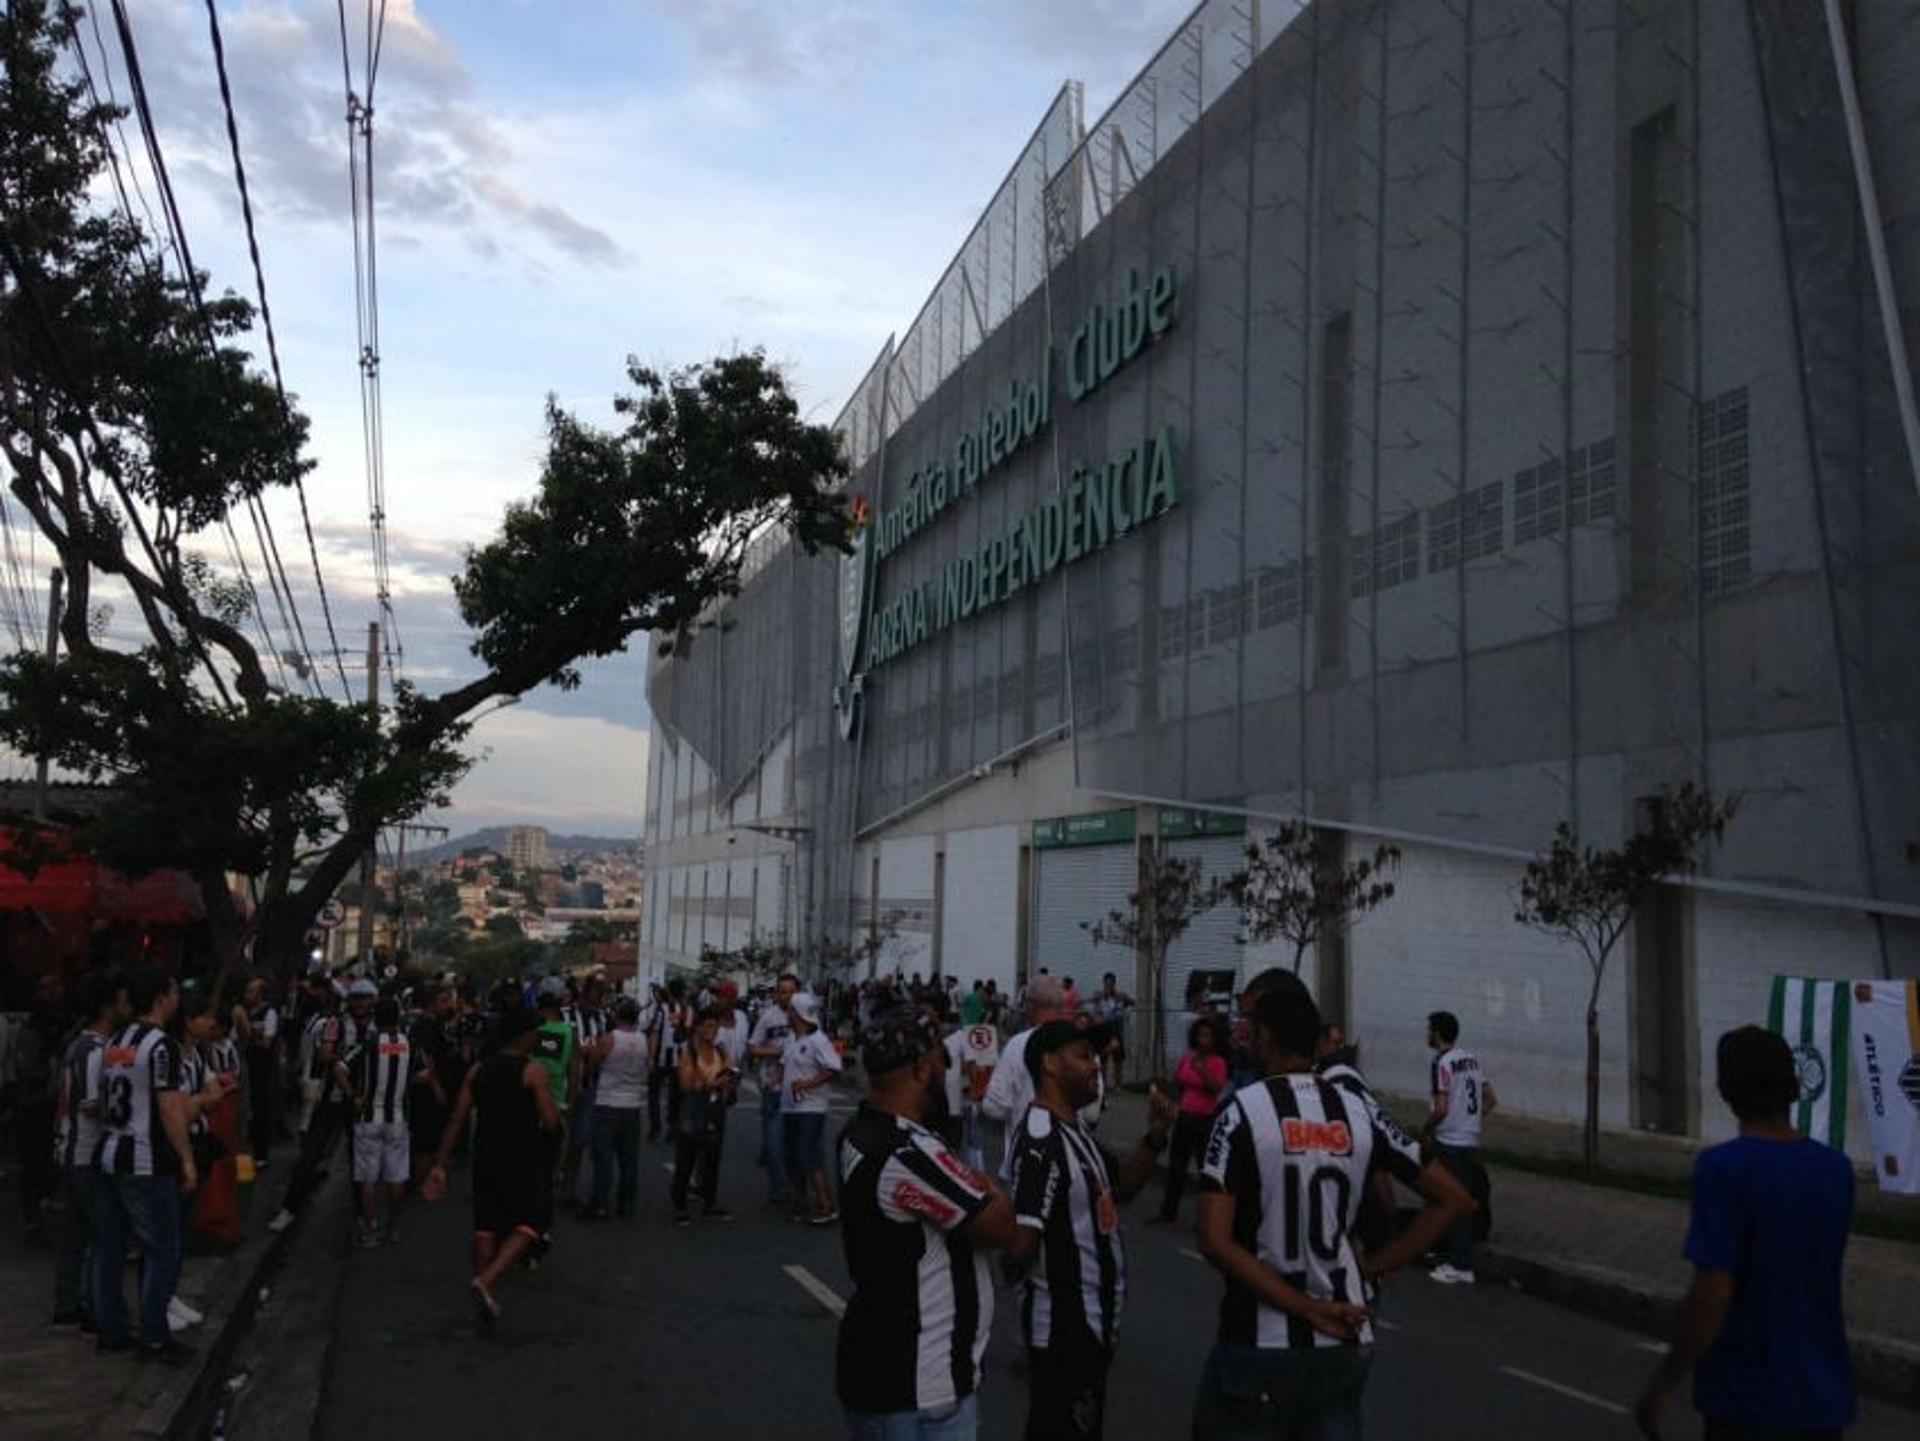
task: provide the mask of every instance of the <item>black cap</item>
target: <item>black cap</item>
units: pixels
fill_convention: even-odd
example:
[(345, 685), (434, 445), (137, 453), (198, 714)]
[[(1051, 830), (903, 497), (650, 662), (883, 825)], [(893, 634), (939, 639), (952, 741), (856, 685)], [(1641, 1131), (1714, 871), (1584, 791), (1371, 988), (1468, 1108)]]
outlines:
[(943, 1044), (939, 1028), (912, 1005), (896, 1005), (880, 1013), (860, 1031), (858, 1039), (862, 1063), (871, 1077), (911, 1064)]
[(1042, 1062), (1047, 1054), (1079, 1041), (1087, 1041), (1098, 1054), (1118, 1033), (1118, 1026), (1110, 1021), (1084, 1028), (1069, 1020), (1052, 1020), (1041, 1024), (1028, 1034), (1024, 1049), (1024, 1062), (1037, 1087), (1042, 1073)]
[(499, 1043), (504, 1044), (538, 1028), (542, 1022), (536, 1011), (516, 1006), (502, 1012), (495, 1034)]

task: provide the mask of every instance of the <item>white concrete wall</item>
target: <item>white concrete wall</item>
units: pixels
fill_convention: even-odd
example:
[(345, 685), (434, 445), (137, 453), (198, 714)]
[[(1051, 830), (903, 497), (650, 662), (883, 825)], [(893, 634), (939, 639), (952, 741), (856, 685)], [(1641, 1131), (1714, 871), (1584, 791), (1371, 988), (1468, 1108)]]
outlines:
[(945, 838), (945, 891), (942, 920), (942, 973), (958, 978), (964, 991), (975, 981), (993, 979), (1001, 990), (1011, 994), (1015, 983), (1017, 952), (1019, 853), (1023, 829), (1015, 824), (947, 832)]
[[(1710, 1139), (1723, 1139), (1735, 1133), (1735, 1121), (1714, 1090), (1714, 1053), (1720, 1034), (1744, 1024), (1766, 1025), (1772, 978), (1777, 975), (1842, 980), (1876, 979), (1881, 975), (1876, 933), (1871, 920), (1862, 914), (1784, 904), (1698, 891), (1693, 898), (1698, 1036), (1701, 1074), (1700, 1131)], [(1850, 1087), (1846, 1150), (1858, 1160), (1872, 1161), (1859, 1100), (1860, 1087)]]
[(930, 975), (933, 967), (934, 883), (936, 838), (930, 834), (885, 839), (880, 846), (880, 883), (877, 914), (882, 927), (892, 912), (900, 912), (897, 934), (886, 941), (877, 963), (882, 972), (897, 969), (904, 974)]
[[(1521, 863), (1405, 845), (1393, 899), (1353, 927), (1349, 943), (1352, 1004), (1350, 1032), (1362, 1044), (1362, 1063), (1371, 1081), (1385, 1090), (1421, 1094), (1428, 1087), (1430, 1054), (1425, 1043), (1425, 1018), (1431, 1010), (1450, 1010), (1461, 1019), (1461, 1042), (1480, 1057), (1505, 1109), (1522, 1114), (1573, 1120), (1583, 1115), (1584, 1015), (1592, 976), (1580, 951), (1513, 921)], [(1611, 960), (1599, 1002), (1602, 1047), (1601, 1124), (1625, 1126), (1628, 1116), (1628, 1016), (1625, 1002), (1628, 965), (1623, 947)]]

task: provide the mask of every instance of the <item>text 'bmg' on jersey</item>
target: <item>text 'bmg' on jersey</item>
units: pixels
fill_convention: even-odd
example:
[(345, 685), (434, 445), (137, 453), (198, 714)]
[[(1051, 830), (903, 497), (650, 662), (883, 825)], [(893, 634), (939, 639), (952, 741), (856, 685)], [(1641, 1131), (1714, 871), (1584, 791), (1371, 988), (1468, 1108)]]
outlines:
[[(1411, 1185), (1422, 1170), (1417, 1144), (1398, 1124), (1365, 1099), (1308, 1073), (1272, 1077), (1238, 1091), (1222, 1110), (1212, 1130), (1202, 1167), (1203, 1185), (1234, 1199), (1234, 1238), (1295, 1289), (1311, 1297), (1363, 1304), (1363, 1286), (1350, 1234), (1360, 1208), (1369, 1169), (1376, 1158), (1396, 1177)], [(1351, 1343), (1316, 1332), (1306, 1320), (1264, 1304), (1250, 1291), (1229, 1281), (1220, 1314), (1220, 1340), (1270, 1349), (1298, 1349), (1372, 1343), (1370, 1325)]]

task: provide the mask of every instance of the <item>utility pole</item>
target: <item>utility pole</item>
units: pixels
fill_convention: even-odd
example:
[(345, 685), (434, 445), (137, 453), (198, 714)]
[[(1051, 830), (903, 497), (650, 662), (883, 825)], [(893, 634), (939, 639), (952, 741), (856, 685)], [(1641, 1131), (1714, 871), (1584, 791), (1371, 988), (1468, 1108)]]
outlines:
[[(374, 900), (377, 833), (370, 839), (362, 858), (360, 873), (360, 898), (358, 940), (359, 959), (363, 967), (371, 967), (374, 945)], [(375, 725), (379, 723), (379, 702), (380, 628), (377, 621), (368, 626), (367, 677), (367, 704)]]
[[(59, 626), (62, 612), (64, 573), (59, 566), (50, 570), (48, 615), (46, 637), (46, 658), (51, 663), (57, 661), (59, 645)], [(37, 761), (33, 812), (35, 820), (44, 820), (47, 814), (50, 782), (50, 760), (43, 754)]]

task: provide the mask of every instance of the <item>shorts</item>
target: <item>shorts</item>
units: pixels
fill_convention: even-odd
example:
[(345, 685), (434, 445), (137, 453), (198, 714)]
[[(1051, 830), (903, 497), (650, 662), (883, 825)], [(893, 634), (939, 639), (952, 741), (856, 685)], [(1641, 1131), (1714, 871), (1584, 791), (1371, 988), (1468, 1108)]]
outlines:
[(354, 1122), (352, 1129), (352, 1170), (355, 1181), (362, 1184), (386, 1183), (403, 1185), (410, 1177), (411, 1148), (409, 1126), (404, 1122), (376, 1122)]
[(518, 1230), (536, 1237), (540, 1234), (541, 1197), (550, 1185), (545, 1167), (529, 1156), (511, 1165), (476, 1163), (473, 1175), (474, 1229), (477, 1234), (500, 1236)]

